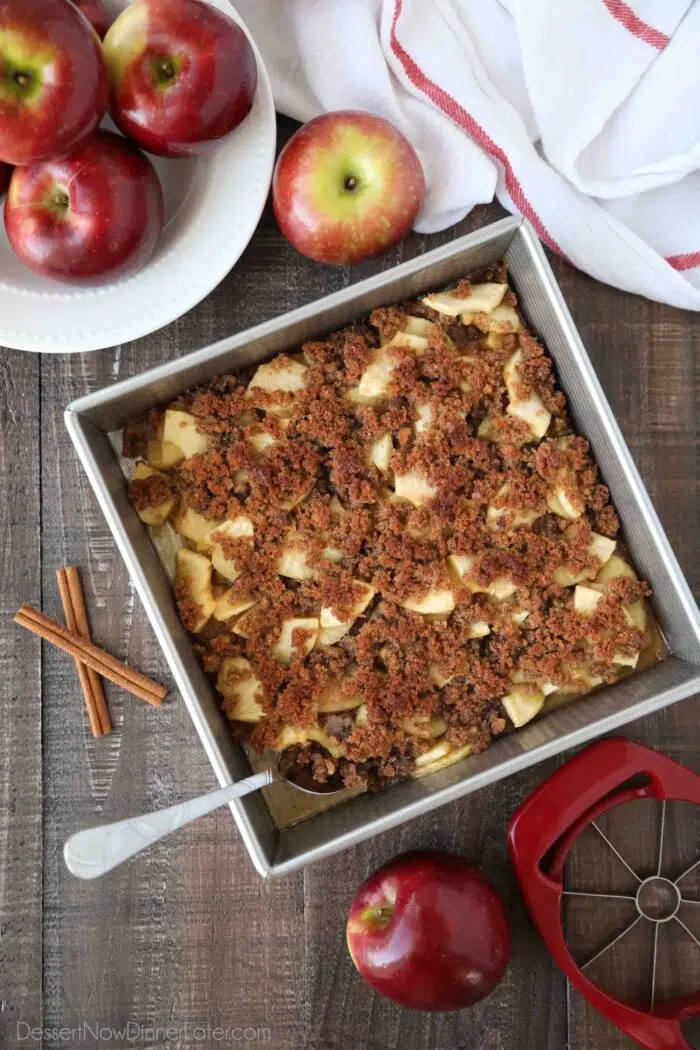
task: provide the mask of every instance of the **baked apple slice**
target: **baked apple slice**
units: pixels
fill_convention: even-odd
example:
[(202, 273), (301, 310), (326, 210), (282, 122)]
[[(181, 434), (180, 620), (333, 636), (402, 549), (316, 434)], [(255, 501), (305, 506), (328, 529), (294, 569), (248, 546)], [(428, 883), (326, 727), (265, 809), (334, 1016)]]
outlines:
[(206, 534), (205, 541), (211, 551), (211, 558), (214, 569), (225, 578), (233, 583), (241, 574), (244, 567), (227, 556), (224, 551), (225, 540), (253, 539), (254, 531), (253, 521), (246, 515), (238, 515), (235, 519), (223, 522)]
[(334, 713), (358, 709), (362, 702), (360, 697), (355, 695), (348, 695), (343, 688), (343, 680), (337, 676), (328, 680), (318, 699), (318, 713)]
[(249, 661), (241, 657), (225, 657), (222, 661), (216, 684), (217, 691), (225, 698), (223, 709), (229, 719), (242, 722), (255, 723), (261, 719), (264, 713), (260, 701), (262, 694), (262, 685), (256, 677)]
[(149, 485), (148, 479), (153, 479), (151, 491), (155, 501), (147, 503), (138, 498), (137, 491), (141, 486), (133, 486), (130, 495), (136, 512), (141, 521), (148, 526), (156, 528), (161, 527), (166, 522), (177, 506), (179, 496), (169, 486), (165, 486), (156, 479), (163, 479), (167, 481), (167, 475), (151, 467), (143, 462), (138, 462), (135, 467), (132, 476), (132, 482), (142, 482), (146, 483), (143, 487), (148, 495)]
[(559, 566), (553, 573), (553, 578), (561, 587), (573, 586), (588, 579), (593, 579), (612, 556), (616, 548), (616, 541), (597, 533), (593, 532), (591, 540), (586, 548), (586, 552), (597, 560), (597, 568), (591, 570), (585, 569), (573, 573), (566, 565)]
[(375, 587), (360, 580), (353, 580), (359, 596), (353, 604), (350, 614), (347, 619), (341, 620), (337, 617), (330, 606), (322, 606), (320, 613), (320, 629), (317, 644), (322, 647), (334, 644), (348, 633), (356, 619), (363, 613), (374, 597), (377, 592)]
[(414, 469), (403, 474), (395, 474), (394, 481), (394, 490), (396, 498), (412, 503), (416, 507), (426, 506), (437, 494), (437, 489), (426, 477)]
[(414, 596), (400, 602), (401, 608), (424, 615), (435, 614), (449, 614), (455, 607), (455, 601), (453, 593), (449, 588), (436, 588), (419, 597)]
[(290, 617), (283, 622), (279, 637), (272, 649), (272, 653), (275, 658), (287, 666), (291, 664), (295, 653), (305, 656), (313, 649), (319, 634), (319, 619), (309, 617)]
[(546, 699), (544, 691), (538, 686), (534, 684), (514, 684), (508, 694), (502, 698), (501, 703), (514, 727), (518, 728), (530, 721), (540, 712)]
[(523, 359), (523, 354), (521, 350), (517, 350), (508, 360), (504, 367), (504, 377), (509, 400), (506, 412), (510, 415), (521, 419), (528, 425), (532, 437), (537, 440), (542, 439), (546, 433), (551, 422), (551, 414), (545, 407), (540, 396), (536, 391), (532, 390), (525, 396), (520, 370)]
[(167, 409), (164, 418), (162, 440), (179, 447), (185, 459), (195, 455), (205, 453), (211, 445), (209, 436), (198, 431), (196, 417), (185, 411), (174, 409)]
[(181, 619), (188, 630), (196, 635), (205, 627), (212, 615), (216, 604), (213, 596), (211, 583), (212, 567), (211, 561), (205, 556), (187, 548), (183, 548), (177, 552), (175, 588)]
[(155, 438), (148, 441), (146, 457), (148, 464), (152, 467), (159, 470), (166, 471), (172, 470), (186, 457), (181, 447), (171, 441), (167, 441), (159, 438)]
[(464, 314), (471, 315), (478, 313), (489, 313), (500, 305), (507, 289), (507, 284), (487, 283), (473, 285), (467, 296), (457, 296), (454, 291), (447, 290), (442, 292), (430, 294), (423, 297), (420, 302), (439, 313), (449, 317), (460, 317)]

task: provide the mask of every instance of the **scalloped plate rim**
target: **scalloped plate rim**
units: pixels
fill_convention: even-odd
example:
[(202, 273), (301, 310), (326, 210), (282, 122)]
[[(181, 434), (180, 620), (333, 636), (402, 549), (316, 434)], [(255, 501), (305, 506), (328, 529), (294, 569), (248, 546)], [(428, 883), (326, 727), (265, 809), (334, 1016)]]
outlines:
[[(260, 53), (243, 19), (227, 0), (208, 0), (214, 6), (231, 14), (246, 31), (253, 46), (258, 67), (258, 84), (253, 109), (245, 121), (254, 117), (258, 126), (253, 145), (242, 147), (249, 155), (249, 171), (245, 178), (247, 194), (239, 204), (238, 219), (213, 260), (197, 273), (195, 260), (184, 267), (177, 251), (183, 236), (176, 235), (163, 255), (158, 255), (138, 273), (104, 285), (84, 288), (45, 281), (45, 288), (15, 288), (0, 279), (0, 317), (7, 318), (8, 308), (21, 315), (17, 302), (26, 301), (25, 315), (28, 321), (35, 310), (48, 308), (51, 301), (75, 305), (75, 324), (50, 334), (21, 327), (21, 320), (8, 327), (0, 320), (0, 345), (32, 353), (80, 353), (111, 348), (143, 337), (166, 327), (200, 302), (223, 280), (235, 265), (253, 236), (266, 203), (275, 159), (276, 135), (275, 109), (270, 82)], [(223, 165), (234, 169), (242, 151), (235, 145), (236, 129), (211, 156), (197, 159), (196, 166), (209, 167), (214, 172)], [(81, 305), (107, 299), (107, 316), (103, 325), (86, 329), (79, 324)], [(160, 289), (175, 274), (178, 290), (145, 314), (138, 309), (138, 303)], [(229, 192), (219, 194), (220, 214), (213, 213), (216, 200), (209, 202), (209, 213), (203, 217), (212, 225), (230, 225)], [(211, 191), (212, 183), (195, 172), (193, 181), (179, 207), (178, 212), (189, 205), (198, 188)], [(154, 287), (144, 289), (139, 282), (144, 276), (158, 274)], [(130, 304), (128, 320), (120, 319), (126, 301)], [(203, 239), (198, 256), (199, 262), (208, 253)], [(162, 239), (169, 237), (167, 225)]]

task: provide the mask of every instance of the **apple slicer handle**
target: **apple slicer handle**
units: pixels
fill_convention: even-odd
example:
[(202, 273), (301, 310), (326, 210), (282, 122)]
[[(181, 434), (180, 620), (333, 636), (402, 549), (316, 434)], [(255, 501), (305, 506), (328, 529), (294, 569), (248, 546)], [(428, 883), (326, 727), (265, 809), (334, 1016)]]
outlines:
[(594, 1007), (647, 1050), (692, 1050), (683, 1035), (681, 1023), (700, 1012), (700, 994), (659, 1003), (653, 1011), (646, 1011), (611, 996), (584, 974), (569, 950), (561, 924), (564, 864), (571, 848), (579, 835), (592, 821), (615, 806), (641, 798), (674, 799), (700, 804), (700, 777), (660, 753), (620, 738), (607, 738), (591, 745), (568, 761), (526, 799), (510, 821), (508, 840), (510, 853), (527, 906), (551, 954), (569, 979)]
[(696, 993), (686, 997), (674, 999), (659, 1003), (652, 1013), (650, 1034), (651, 1040), (648, 1044), (648, 1050), (693, 1050), (692, 1046), (686, 1039), (682, 1030), (681, 1023), (693, 1017), (700, 1016), (700, 996)]
[(274, 769), (270, 769), (218, 790), (159, 811), (78, 832), (67, 840), (64, 847), (65, 863), (72, 874), (83, 879), (92, 879), (100, 876), (182, 826), (229, 803), (234, 800), (275, 782), (279, 777)]

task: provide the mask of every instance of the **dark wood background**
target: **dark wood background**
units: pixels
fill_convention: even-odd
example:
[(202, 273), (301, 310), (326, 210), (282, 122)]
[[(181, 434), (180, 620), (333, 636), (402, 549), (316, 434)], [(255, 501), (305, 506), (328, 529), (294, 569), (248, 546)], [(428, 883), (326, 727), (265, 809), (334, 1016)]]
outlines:
[[(158, 711), (109, 688), (114, 733), (95, 742), (88, 731), (72, 663), (12, 624), (12, 614), (23, 600), (59, 616), (55, 570), (73, 562), (82, 568), (96, 640), (154, 677), (168, 682), (167, 668), (63, 426), (63, 408), (75, 398), (271, 317), (446, 241), (500, 216), (497, 205), (477, 209), (459, 226), (433, 237), (412, 237), (387, 256), (353, 270), (324, 268), (304, 260), (281, 238), (269, 208), (238, 266), (207, 300), (166, 330), (111, 351), (61, 357), (0, 350), (0, 538), (2, 613), (0, 629), (0, 1046), (37, 1045), (25, 1026), (53, 1028), (100, 1024), (104, 1030), (98, 1043), (85, 1031), (44, 1039), (44, 1045), (125, 1045), (108, 1031), (132, 1023), (162, 1031), (139, 1033), (139, 1047), (262, 1045), (282, 1050), (611, 1050), (632, 1046), (569, 988), (528, 921), (505, 853), (505, 828), (511, 812), (555, 765), (543, 764), (284, 880), (265, 883), (254, 872), (227, 810), (205, 817), (96, 883), (81, 883), (67, 874), (60, 855), (65, 838), (76, 829), (167, 805), (216, 787), (214, 777), (176, 693)], [(354, 889), (373, 868), (403, 849), (429, 845), (456, 849), (480, 865), (503, 893), (512, 919), (514, 957), (505, 981), (487, 1001), (470, 1011), (435, 1016), (403, 1010), (375, 996), (354, 972), (344, 944), (344, 919)], [(698, 552), (697, 400), (700, 317), (606, 288), (553, 257), (556, 275), (685, 573), (696, 591), (700, 582)], [(629, 737), (657, 747), (699, 772), (700, 708), (693, 698), (628, 727)], [(597, 965), (596, 976), (643, 998), (648, 988), (647, 956), (640, 941), (625, 954), (613, 951)], [(642, 869), (651, 862), (658, 817), (644, 809), (608, 828), (619, 848)], [(700, 988), (700, 949), (690, 942), (662, 949), (663, 990)], [(590, 955), (625, 918), (598, 907), (569, 916), (577, 948)], [(584, 844), (572, 877), (582, 889), (612, 888), (625, 878), (610, 858), (595, 860)], [(678, 870), (698, 846), (698, 819), (684, 809), (669, 820), (669, 858)], [(239, 1029), (224, 1038), (215, 1028)]]

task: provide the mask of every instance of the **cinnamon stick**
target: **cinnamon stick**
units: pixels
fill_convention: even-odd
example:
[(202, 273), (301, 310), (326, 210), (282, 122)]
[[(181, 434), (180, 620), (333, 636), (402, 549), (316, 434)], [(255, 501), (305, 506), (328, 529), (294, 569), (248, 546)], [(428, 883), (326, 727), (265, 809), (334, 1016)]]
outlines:
[[(87, 641), (91, 641), (90, 632), (84, 598), (77, 567), (73, 566), (57, 571), (57, 579), (67, 627)], [(100, 677), (96, 672), (81, 661), (76, 660), (76, 666), (92, 730), (94, 736), (106, 735), (111, 732), (112, 726)]]
[(29, 605), (24, 603), (14, 618), (15, 622), (89, 666), (99, 674), (148, 703), (158, 707), (167, 692), (163, 686), (135, 671), (92, 643), (83, 639), (77, 634), (62, 626)]
[[(92, 641), (86, 606), (78, 568), (70, 565), (66, 570), (66, 577), (76, 625), (75, 629), (77, 634), (86, 641)], [(92, 668), (88, 668), (88, 676), (91, 680), (96, 705), (102, 727), (103, 735), (112, 731), (112, 725), (101, 680), (99, 676)]]
[[(75, 663), (93, 736), (98, 737), (104, 734), (100, 718), (95, 699), (92, 676), (99, 682), (99, 678), (93, 670), (76, 658)], [(57, 581), (67, 627), (73, 631), (77, 630), (71, 598), (68, 587), (65, 569), (60, 569), (57, 573)]]

